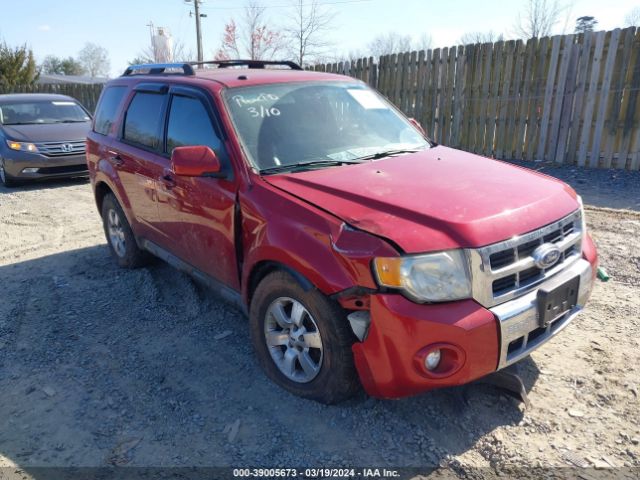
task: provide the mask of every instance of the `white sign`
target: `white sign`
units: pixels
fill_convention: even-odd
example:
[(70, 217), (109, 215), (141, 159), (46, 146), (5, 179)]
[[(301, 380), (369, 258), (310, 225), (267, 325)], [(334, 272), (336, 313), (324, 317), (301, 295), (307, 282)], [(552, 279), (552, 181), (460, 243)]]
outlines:
[(383, 103), (382, 101), (373, 91), (365, 89), (347, 89), (348, 93), (365, 109), (388, 109), (388, 106)]

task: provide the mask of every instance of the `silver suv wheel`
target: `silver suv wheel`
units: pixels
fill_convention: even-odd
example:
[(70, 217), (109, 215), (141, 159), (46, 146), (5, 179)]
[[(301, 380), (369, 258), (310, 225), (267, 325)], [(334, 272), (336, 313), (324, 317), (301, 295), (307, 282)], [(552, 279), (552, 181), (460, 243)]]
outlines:
[(320, 332), (315, 321), (307, 309), (298, 301), (288, 297), (280, 297), (273, 301), (267, 309), (264, 325), (264, 332), (266, 343), (272, 359), (281, 372), (292, 381), (300, 383), (307, 383), (314, 379), (321, 371), (323, 356), (323, 347)]

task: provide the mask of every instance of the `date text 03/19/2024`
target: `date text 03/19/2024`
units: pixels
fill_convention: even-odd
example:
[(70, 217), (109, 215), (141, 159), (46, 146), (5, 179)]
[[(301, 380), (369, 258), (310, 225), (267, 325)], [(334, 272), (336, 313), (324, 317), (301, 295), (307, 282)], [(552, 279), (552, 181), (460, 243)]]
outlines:
[(305, 478), (366, 478), (371, 479), (392, 478), (396, 478), (400, 476), (399, 472), (393, 469), (379, 468), (363, 468), (359, 469), (351, 468), (307, 468), (303, 470), (292, 468), (237, 468), (233, 470), (233, 476), (239, 478), (294, 478), (298, 477)]

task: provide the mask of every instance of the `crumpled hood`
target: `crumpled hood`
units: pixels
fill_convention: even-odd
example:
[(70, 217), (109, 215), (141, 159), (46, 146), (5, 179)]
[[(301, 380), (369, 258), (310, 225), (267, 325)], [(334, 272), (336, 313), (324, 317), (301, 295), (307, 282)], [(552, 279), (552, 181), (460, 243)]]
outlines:
[(91, 125), (90, 121), (80, 123), (35, 124), (23, 125), (3, 125), (2, 128), (8, 138), (18, 141), (31, 142), (45, 142), (68, 141), (85, 139)]
[(295, 173), (262, 177), (269, 183), (329, 212), (355, 227), (390, 240), (407, 253), (413, 253), (461, 247), (478, 247), (504, 240), (546, 225), (576, 210), (578, 206), (575, 191), (559, 180), (502, 162), (449, 148), (438, 146), (428, 150), (367, 163)]

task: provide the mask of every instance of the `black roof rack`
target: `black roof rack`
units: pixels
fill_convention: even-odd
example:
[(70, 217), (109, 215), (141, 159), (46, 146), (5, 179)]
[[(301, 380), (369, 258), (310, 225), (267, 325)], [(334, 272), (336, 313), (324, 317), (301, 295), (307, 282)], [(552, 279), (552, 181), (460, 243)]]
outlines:
[(267, 66), (283, 66), (288, 67), (293, 70), (302, 70), (301, 66), (294, 62), (290, 61), (270, 61), (260, 60), (238, 59), (234, 59), (232, 60), (218, 60), (198, 62), (189, 62), (189, 65), (216, 65), (220, 68), (228, 68), (232, 67), (245, 66), (250, 69), (263, 69)]
[[(138, 73), (142, 73), (151, 75), (168, 73), (166, 74), (186, 75), (191, 76), (195, 74), (193, 67), (188, 63), (164, 63), (160, 64), (141, 64), (128, 66), (122, 76), (127, 76)], [(182, 68), (182, 73), (178, 72), (167, 72), (167, 70), (177, 70)]]
[[(273, 61), (233, 59), (235, 60), (218, 60), (198, 62), (178, 63), (141, 64), (128, 66), (122, 76), (128, 76), (136, 74), (142, 74), (153, 75), (166, 74), (192, 76), (195, 75), (194, 66), (205, 65), (215, 65), (219, 68), (244, 67), (251, 69), (263, 69), (269, 66), (283, 66), (288, 67), (292, 70), (303, 70), (297, 63), (290, 61)], [(182, 72), (176, 71), (167, 71), (170, 70), (182, 70)]]

